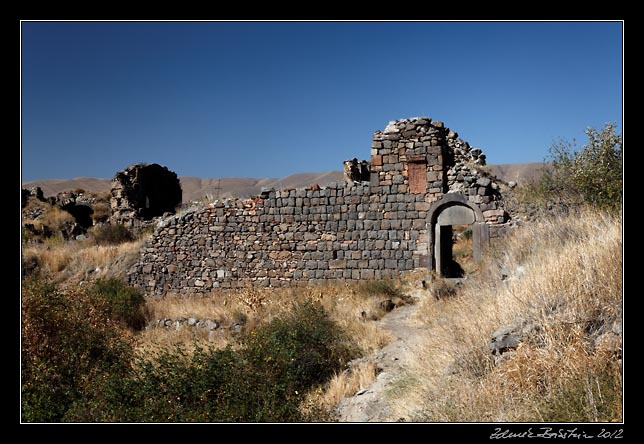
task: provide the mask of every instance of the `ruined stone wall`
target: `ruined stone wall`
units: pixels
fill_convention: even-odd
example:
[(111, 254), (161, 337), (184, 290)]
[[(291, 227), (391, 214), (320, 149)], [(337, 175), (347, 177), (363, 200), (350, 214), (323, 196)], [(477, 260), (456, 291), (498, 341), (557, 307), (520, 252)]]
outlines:
[(166, 219), (146, 247), (139, 264), (130, 273), (132, 283), (144, 288), (148, 294), (205, 292), (217, 287), (231, 288), (252, 282), (265, 286), (281, 286), (296, 280), (316, 281), (326, 279), (367, 279), (391, 277), (399, 270), (409, 270), (419, 266), (420, 260), (416, 252), (425, 213), (416, 209), (416, 202), (396, 202), (395, 209), (406, 215), (402, 220), (397, 217), (385, 219), (375, 195), (369, 194), (369, 186), (333, 184), (324, 189), (305, 189), (274, 191), (255, 199), (218, 202), (203, 209)]
[(439, 122), (423, 117), (390, 122), (384, 131), (375, 131), (371, 149), (370, 182), (333, 183), (324, 188), (273, 190), (252, 199), (217, 201), (201, 209), (163, 219), (141, 253), (141, 258), (129, 271), (130, 283), (143, 289), (149, 295), (205, 293), (215, 288), (231, 288), (254, 284), (264, 286), (282, 286), (297, 282), (314, 282), (330, 279), (358, 280), (392, 277), (403, 271), (427, 266), (430, 247), (428, 233), (428, 212), (432, 204), (448, 192), (462, 193), (474, 205), (479, 205), (488, 224), (499, 225), (506, 220), (496, 182), (475, 166), (485, 162), (478, 154), (468, 151), (466, 156), (454, 153), (456, 134)]

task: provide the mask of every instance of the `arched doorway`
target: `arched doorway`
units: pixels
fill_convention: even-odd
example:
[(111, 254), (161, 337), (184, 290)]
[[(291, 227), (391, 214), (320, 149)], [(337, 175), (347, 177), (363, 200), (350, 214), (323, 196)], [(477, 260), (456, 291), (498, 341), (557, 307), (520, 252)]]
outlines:
[(462, 277), (462, 271), (452, 258), (454, 226), (471, 226), (472, 256), (474, 261), (480, 260), (485, 246), (489, 241), (489, 230), (481, 210), (475, 205), (469, 202), (465, 196), (459, 193), (448, 193), (431, 205), (428, 215), (428, 268), (446, 277)]

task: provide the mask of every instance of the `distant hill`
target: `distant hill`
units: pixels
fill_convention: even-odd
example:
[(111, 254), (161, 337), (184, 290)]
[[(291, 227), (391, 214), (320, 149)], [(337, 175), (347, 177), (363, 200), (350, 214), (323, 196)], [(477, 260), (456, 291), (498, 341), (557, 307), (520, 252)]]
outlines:
[(514, 181), (520, 184), (536, 179), (540, 176), (542, 168), (546, 165), (544, 162), (532, 162), (530, 163), (524, 163), (502, 164), (490, 165), (488, 166), (492, 174), (498, 178), (506, 182)]
[[(179, 176), (183, 192), (183, 201), (188, 202), (197, 200), (233, 197), (246, 197), (258, 195), (262, 188), (298, 188), (310, 186), (316, 184), (324, 186), (330, 183), (343, 181), (343, 171), (338, 170), (324, 172), (312, 173), (299, 173), (280, 178), (202, 178), (187, 176)], [(104, 179), (84, 177), (70, 179), (51, 179), (23, 182), (23, 188), (39, 186), (46, 197), (55, 195), (60, 192), (73, 190), (78, 188), (97, 193), (106, 192), (110, 190), (111, 179)], [(531, 163), (522, 163), (489, 165), (490, 172), (505, 182), (513, 181), (520, 183), (538, 177), (540, 169), (545, 165), (541, 161)]]
[(79, 188), (89, 192), (93, 192), (97, 193), (106, 192), (110, 190), (111, 179), (105, 179), (85, 177), (78, 177), (80, 178), (68, 179), (48, 179), (22, 183), (23, 188), (33, 187), (37, 186), (41, 188), (45, 197), (53, 196), (60, 192), (74, 190)]
[(281, 178), (264, 178), (260, 179), (246, 178), (201, 178), (186, 176), (179, 177), (184, 195), (184, 202), (206, 198), (211, 199), (233, 197), (248, 197), (258, 195), (263, 188), (273, 188), (277, 189), (288, 188), (298, 188), (310, 186), (316, 183), (320, 186), (324, 186), (332, 182), (344, 181), (342, 171), (329, 171), (320, 173), (302, 173), (294, 174)]

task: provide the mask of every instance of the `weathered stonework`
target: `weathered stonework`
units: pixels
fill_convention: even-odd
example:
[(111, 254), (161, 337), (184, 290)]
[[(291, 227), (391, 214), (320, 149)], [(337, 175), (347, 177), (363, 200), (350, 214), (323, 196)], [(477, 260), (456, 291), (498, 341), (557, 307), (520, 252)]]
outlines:
[(474, 257), (480, 257), (487, 243), (499, 231), (489, 228), (502, 225), (507, 220), (497, 182), (480, 168), (486, 161), (480, 150), (472, 149), (441, 123), (422, 117), (390, 122), (384, 130), (375, 132), (372, 142), (369, 181), (335, 183), (323, 188), (271, 190), (253, 199), (217, 201), (201, 209), (163, 219), (142, 251), (140, 260), (129, 271), (130, 282), (150, 295), (204, 293), (216, 288), (231, 288), (254, 284), (264, 286), (280, 286), (300, 282), (316, 282), (329, 279), (359, 280), (393, 277), (403, 271), (424, 267), (440, 271), (442, 248), (439, 242), (442, 224), (472, 222), (474, 237)]
[(175, 214), (175, 208), (182, 203), (182, 189), (177, 175), (166, 167), (155, 164), (148, 165), (144, 164), (134, 164), (117, 173), (112, 181), (111, 188), (112, 197), (110, 202), (112, 213), (109, 221), (131, 226), (140, 225), (142, 221), (147, 221), (167, 213)]

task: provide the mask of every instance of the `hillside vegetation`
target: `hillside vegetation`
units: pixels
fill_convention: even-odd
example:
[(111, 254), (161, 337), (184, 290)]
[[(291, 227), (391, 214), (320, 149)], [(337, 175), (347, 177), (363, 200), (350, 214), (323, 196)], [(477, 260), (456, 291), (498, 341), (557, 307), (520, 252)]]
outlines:
[[(399, 304), (405, 303), (394, 281), (380, 281), (349, 285), (331, 285), (275, 290), (250, 288), (233, 292), (217, 291), (206, 297), (188, 298), (170, 295), (164, 298), (147, 300), (137, 291), (125, 285), (118, 278), (105, 278), (62, 286), (43, 274), (33, 274), (23, 280), (22, 311), (22, 419), (27, 422), (277, 422), (332, 420), (332, 406), (343, 396), (349, 396), (375, 377), (375, 369), (366, 365), (347, 368), (348, 361), (378, 349), (390, 339), (375, 327), (373, 321), (385, 314), (379, 302), (393, 298)], [(180, 316), (216, 319), (222, 327), (209, 332), (187, 327), (181, 329), (154, 327), (155, 319)]]

